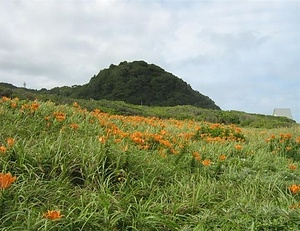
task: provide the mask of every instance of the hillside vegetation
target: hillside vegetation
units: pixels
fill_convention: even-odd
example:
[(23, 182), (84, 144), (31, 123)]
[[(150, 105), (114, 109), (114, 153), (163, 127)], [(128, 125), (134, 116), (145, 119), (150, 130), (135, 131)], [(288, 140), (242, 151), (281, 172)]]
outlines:
[(283, 117), (276, 117), (268, 115), (253, 114), (237, 111), (228, 111), (208, 109), (196, 107), (189, 105), (182, 105), (170, 107), (152, 106), (139, 105), (129, 104), (122, 101), (96, 100), (75, 99), (59, 95), (46, 93), (42, 90), (33, 90), (16, 87), (10, 84), (0, 83), (0, 96), (12, 98), (18, 97), (20, 99), (29, 99), (33, 100), (38, 99), (45, 102), (49, 100), (57, 104), (65, 104), (72, 105), (75, 100), (80, 103), (81, 106), (92, 112), (96, 108), (101, 108), (102, 111), (112, 114), (150, 117), (167, 118), (172, 118), (182, 120), (188, 119), (198, 121), (205, 121), (214, 123), (235, 124), (244, 127), (269, 128), (284, 127), (288, 127), (296, 125), (296, 121)]
[(48, 92), (63, 96), (74, 98), (91, 99), (98, 100), (103, 99), (113, 101), (123, 101), (127, 103), (139, 105), (156, 106), (192, 105), (197, 107), (221, 110), (209, 97), (203, 95), (197, 91), (193, 90), (190, 85), (189, 85), (181, 79), (153, 64), (149, 64), (143, 61), (138, 61), (128, 62), (124, 61), (117, 66), (112, 64), (109, 68), (101, 70), (96, 76), (92, 77), (89, 83), (82, 86), (64, 87), (60, 88), (58, 87), (52, 89)]
[(241, 128), (235, 125), (228, 125), (192, 120), (182, 120), (112, 114), (104, 112), (101, 107), (90, 111), (83, 108), (81, 104), (75, 101), (70, 105), (3, 97), (0, 101), (0, 230), (6, 231), (19, 230), (105, 230), (109, 231), (126, 230), (160, 231), (201, 230), (220, 230), (224, 231), (253, 230), (267, 231), (272, 230), (288, 231), (300, 229), (300, 126), (294, 125), (289, 128), (269, 129)]

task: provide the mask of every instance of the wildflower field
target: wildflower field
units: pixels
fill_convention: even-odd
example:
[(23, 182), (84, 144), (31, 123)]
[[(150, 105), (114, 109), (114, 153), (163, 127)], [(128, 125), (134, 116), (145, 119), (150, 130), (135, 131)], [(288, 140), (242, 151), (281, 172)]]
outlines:
[(270, 129), (239, 128), (233, 125), (214, 124), (199, 121), (150, 118), (135, 116), (112, 115), (101, 111), (101, 107), (89, 112), (74, 101), (73, 106), (57, 105), (51, 102), (30, 101), (1, 97), (0, 102), (0, 230), (56, 230), (163, 230), (167, 231), (180, 230), (300, 230), (300, 129), (298, 124), (290, 128)]

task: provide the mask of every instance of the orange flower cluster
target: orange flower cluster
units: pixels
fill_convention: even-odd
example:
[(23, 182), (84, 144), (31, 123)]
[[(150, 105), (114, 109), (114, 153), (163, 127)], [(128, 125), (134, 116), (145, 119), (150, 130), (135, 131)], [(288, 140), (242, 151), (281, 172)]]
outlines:
[(292, 150), (292, 147), (291, 146), (287, 146), (286, 149), (286, 151), (288, 151)]
[(17, 108), (19, 100), (20, 99), (16, 97), (12, 99), (4, 96), (1, 98), (2, 102), (6, 102), (10, 103), (10, 107), (13, 109)]
[(135, 132), (131, 134), (130, 137), (133, 142), (139, 145), (143, 146), (145, 143), (146, 142), (144, 138), (143, 137), (143, 133), (139, 132)]
[(11, 102), (11, 108), (15, 109), (17, 107), (17, 103), (15, 102)]
[(4, 145), (1, 145), (0, 148), (0, 152), (2, 153), (6, 153), (7, 149)]
[(241, 145), (237, 144), (236, 146), (235, 144), (235, 149), (238, 151), (242, 150), (243, 147)]
[(2, 101), (5, 102), (6, 102), (11, 100), (12, 99), (5, 96), (2, 96)]
[(13, 146), (15, 142), (14, 138), (10, 137), (9, 136), (6, 140), (6, 144), (8, 145), (4, 146), (6, 145), (1, 145), (0, 148), (0, 153), (6, 153), (7, 149)]
[(10, 137), (7, 138), (7, 143), (9, 147), (13, 146), (14, 142), (15, 142), (14, 138)]
[[(178, 154), (185, 147), (189, 146), (191, 143), (200, 138), (205, 140), (208, 142), (217, 142), (221, 143), (233, 141), (244, 141), (244, 137), (241, 129), (233, 125), (227, 126), (221, 124), (201, 123), (201, 127), (199, 122), (191, 121), (183, 121), (172, 119), (167, 120), (156, 118), (147, 118), (139, 116), (130, 116), (112, 115), (103, 112), (98, 109), (96, 109), (89, 114), (94, 117), (93, 119), (89, 118), (89, 121), (98, 121), (100, 125), (106, 130), (105, 135), (100, 135), (100, 142), (104, 143), (109, 139), (115, 140), (113, 141), (122, 145), (124, 139), (127, 140), (127, 139), (136, 144), (138, 148), (148, 150), (158, 150), (160, 155), (165, 156), (166, 153)], [(150, 130), (139, 130), (145, 128)]]
[(74, 102), (73, 105), (73, 107), (78, 108), (80, 107), (78, 103), (76, 102)]
[[(106, 143), (107, 139), (111, 138), (117, 143), (121, 143), (121, 140), (128, 139), (135, 144), (141, 149), (157, 149), (161, 154), (161, 149), (168, 149), (166, 151), (176, 155), (179, 151), (176, 149), (183, 144), (178, 142), (177, 137), (163, 129), (169, 121), (161, 120), (157, 118), (147, 118), (136, 116), (129, 116), (111, 115), (102, 112), (96, 109), (91, 113), (99, 122), (101, 126), (105, 128), (106, 135), (100, 135), (98, 140), (102, 143)], [(144, 126), (140, 125), (143, 124), (148, 125), (154, 128), (160, 129), (155, 133), (151, 133), (147, 131), (135, 130), (136, 127), (140, 128)], [(122, 127), (117, 125), (122, 121)]]
[(292, 138), (292, 135), (289, 133), (286, 134), (280, 133), (280, 138), (283, 140), (287, 140)]
[(294, 164), (290, 164), (289, 163), (288, 168), (292, 170), (296, 170), (297, 168), (298, 167)]
[(227, 141), (234, 141), (241, 142), (245, 141), (244, 135), (242, 134), (242, 130), (234, 125), (227, 126), (217, 123), (213, 124), (209, 124), (209, 123), (204, 126), (200, 127), (196, 127), (196, 133), (194, 134), (194, 138), (200, 138), (210, 143), (211, 142), (217, 142), (224, 143)]
[(202, 164), (205, 166), (210, 166), (212, 162), (210, 161), (212, 160), (206, 159), (202, 161)]
[[(277, 139), (276, 135), (272, 134), (269, 138), (266, 139), (267, 142), (278, 141), (281, 143), (286, 143), (286, 142), (288, 143), (293, 140), (291, 139), (293, 138), (291, 134), (289, 133), (280, 133), (278, 138)], [(297, 142), (298, 137), (297, 139), (296, 137), (295, 141)]]
[(277, 153), (283, 153), (287, 155), (287, 156), (291, 154), (292, 155), (293, 151), (297, 150), (299, 148), (299, 144), (300, 138), (298, 137), (293, 139), (293, 138), (292, 134), (288, 133), (280, 133), (279, 136), (276, 137), (274, 134), (270, 136), (270, 137), (266, 139), (266, 142), (269, 143), (269, 147), (272, 153), (276, 154)]
[(10, 187), (11, 184), (16, 181), (16, 176), (13, 177), (11, 174), (12, 173), (0, 173), (0, 189), (8, 189), (6, 188)]
[(179, 133), (178, 136), (179, 137), (186, 141), (190, 140), (194, 135), (193, 133)]
[(26, 111), (26, 110), (31, 112), (32, 113), (38, 110), (39, 106), (40, 106), (38, 102), (36, 101), (35, 101), (30, 104), (23, 104), (21, 107), (21, 111), (24, 111), (22, 112)]
[(223, 161), (227, 158), (226, 155), (222, 154), (219, 156), (219, 160), (222, 161)]
[(197, 161), (201, 161), (201, 157), (199, 153), (200, 152), (193, 152), (193, 156)]
[[(214, 142), (225, 143), (226, 141), (227, 140), (218, 136), (216, 137), (211, 137), (209, 136), (205, 138), (206, 141), (210, 143)], [(207, 135), (203, 134), (202, 133), (201, 137), (205, 137)]]
[(31, 104), (31, 109), (32, 111), (36, 111), (38, 109), (40, 105), (36, 102), (35, 102)]
[(292, 184), (294, 185), (289, 186), (289, 190), (294, 194), (298, 194), (296, 193), (300, 192), (300, 185)]
[[(194, 159), (198, 161), (199, 163), (202, 159), (200, 154), (198, 153), (200, 152), (195, 151), (192, 154)], [(202, 165), (206, 166), (210, 166), (212, 163), (213, 162), (209, 159), (205, 159), (201, 162), (202, 164)], [(227, 158), (226, 155), (222, 154), (218, 157), (219, 162), (220, 161), (224, 161)]]
[(71, 123), (70, 126), (71, 128), (75, 130), (79, 128), (79, 125), (75, 123)]
[(53, 114), (56, 120), (60, 122), (64, 121), (66, 118), (66, 114), (62, 112), (54, 112)]
[(300, 203), (296, 204), (294, 204), (290, 206), (290, 209), (295, 209), (300, 208)]
[(103, 136), (99, 136), (98, 138), (100, 142), (104, 144), (105, 142), (106, 144), (107, 137)]
[(56, 220), (62, 218), (63, 216), (59, 210), (48, 210), (47, 212), (43, 214), (43, 218), (44, 217), (51, 220)]
[(211, 128), (209, 129), (214, 129), (222, 127), (221, 126), (221, 124), (217, 123), (213, 124), (212, 123), (209, 127)]

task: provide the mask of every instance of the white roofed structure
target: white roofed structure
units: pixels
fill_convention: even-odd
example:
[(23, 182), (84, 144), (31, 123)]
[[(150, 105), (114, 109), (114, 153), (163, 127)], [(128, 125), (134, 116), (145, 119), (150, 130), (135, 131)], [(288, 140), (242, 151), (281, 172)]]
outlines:
[(273, 112), (273, 116), (281, 116), (286, 117), (290, 119), (293, 119), (291, 111), (289, 108), (275, 108)]

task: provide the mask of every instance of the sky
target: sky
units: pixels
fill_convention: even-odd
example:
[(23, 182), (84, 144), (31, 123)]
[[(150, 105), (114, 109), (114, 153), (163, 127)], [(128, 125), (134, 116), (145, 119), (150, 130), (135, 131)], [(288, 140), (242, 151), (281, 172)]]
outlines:
[(26, 82), (26, 88), (36, 89), (87, 84), (92, 77), (111, 64), (117, 65), (123, 61), (143, 60), (157, 65), (188, 83), (192, 88), (209, 97), (224, 110), (236, 110), (251, 113), (272, 115), (274, 108), (290, 108), (294, 119), (300, 124), (300, 1), (294, 0), (93, 0), (0, 0), (0, 82), (10, 83), (21, 88)]

